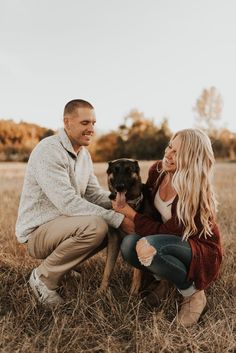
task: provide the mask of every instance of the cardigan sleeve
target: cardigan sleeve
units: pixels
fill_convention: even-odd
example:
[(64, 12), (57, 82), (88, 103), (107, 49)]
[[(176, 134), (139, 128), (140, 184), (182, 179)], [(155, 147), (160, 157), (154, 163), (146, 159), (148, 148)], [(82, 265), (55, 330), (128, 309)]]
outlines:
[(138, 235), (143, 236), (151, 235), (156, 234), (169, 234), (178, 235), (182, 236), (183, 232), (183, 228), (181, 224), (178, 223), (178, 220), (173, 217), (165, 223), (160, 223), (162, 222), (153, 219), (149, 216), (147, 216), (143, 214), (137, 213), (134, 219), (135, 231)]

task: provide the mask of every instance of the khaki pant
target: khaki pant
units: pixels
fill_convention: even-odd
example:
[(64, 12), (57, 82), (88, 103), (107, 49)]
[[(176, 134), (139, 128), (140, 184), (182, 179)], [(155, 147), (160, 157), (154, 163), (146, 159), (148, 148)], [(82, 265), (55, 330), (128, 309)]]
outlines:
[(108, 227), (106, 223), (101, 217), (95, 216), (77, 216), (71, 217), (65, 216), (61, 216), (40, 226), (36, 230), (30, 234), (28, 242), (28, 251), (31, 256), (37, 259), (44, 259), (37, 269), (37, 273), (41, 280), (45, 283), (48, 288), (53, 290), (57, 288), (61, 279), (65, 273), (79, 265), (82, 262), (96, 253), (104, 247), (105, 245), (104, 239), (108, 231)]

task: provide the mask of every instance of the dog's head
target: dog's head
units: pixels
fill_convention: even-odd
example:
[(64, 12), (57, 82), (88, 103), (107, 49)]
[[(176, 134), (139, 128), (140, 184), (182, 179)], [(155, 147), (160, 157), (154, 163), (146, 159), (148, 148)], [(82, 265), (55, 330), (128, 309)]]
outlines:
[(140, 168), (138, 162), (135, 160), (123, 158), (108, 162), (108, 167), (107, 171), (108, 177), (108, 186), (111, 193), (110, 197), (112, 200), (116, 198), (122, 208), (122, 206), (127, 198), (134, 198), (138, 196), (136, 194), (140, 193), (141, 180), (140, 175)]

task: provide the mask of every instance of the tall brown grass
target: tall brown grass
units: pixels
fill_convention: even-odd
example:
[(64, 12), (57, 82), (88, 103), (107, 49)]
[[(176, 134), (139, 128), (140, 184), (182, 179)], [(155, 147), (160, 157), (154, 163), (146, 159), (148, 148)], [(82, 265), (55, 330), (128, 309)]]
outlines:
[[(37, 266), (37, 262), (28, 256), (25, 245), (18, 244), (15, 238), (14, 230), (25, 165), (21, 164), (0, 164), (0, 171), (0, 317), (0, 352), (8, 353), (17, 352), (74, 353), (87, 352), (135, 353), (174, 352), (213, 352), (235, 352), (236, 348), (235, 338), (236, 306), (235, 294), (236, 290), (235, 263), (236, 243), (235, 239), (236, 229), (236, 191), (235, 164), (217, 164), (215, 175), (215, 182), (220, 204), (218, 218), (221, 230), (224, 249), (224, 258), (219, 279), (207, 289), (208, 310), (197, 325), (189, 329), (185, 329), (177, 325), (174, 319), (176, 311), (181, 299), (175, 290), (161, 304), (159, 308), (147, 308), (140, 298), (131, 298), (129, 292), (131, 275), (129, 267), (119, 259), (111, 281), (111, 289), (105, 297), (97, 294), (104, 266), (105, 252), (102, 252), (81, 265), (81, 275), (77, 277), (68, 274), (64, 280), (61, 293), (66, 300), (66, 304), (54, 311), (47, 310), (37, 303), (32, 294), (27, 283), (32, 268)], [(95, 164), (95, 170), (101, 182), (105, 186), (106, 182), (105, 173), (106, 164)], [(147, 169), (151, 162), (141, 164), (144, 180), (147, 174)]]

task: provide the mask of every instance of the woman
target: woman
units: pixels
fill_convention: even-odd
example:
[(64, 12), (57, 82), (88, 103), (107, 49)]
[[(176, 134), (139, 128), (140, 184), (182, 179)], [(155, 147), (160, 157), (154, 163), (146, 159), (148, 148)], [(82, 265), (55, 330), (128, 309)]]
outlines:
[[(125, 237), (122, 243), (121, 249), (124, 259), (133, 266), (139, 268), (145, 268), (151, 272), (157, 280), (163, 279), (173, 283), (177, 288), (184, 298), (181, 308), (176, 318), (184, 327), (189, 327), (197, 322), (206, 305), (206, 299), (204, 291), (217, 276), (222, 258), (222, 253), (219, 230), (215, 222), (217, 205), (211, 181), (212, 169), (215, 162), (210, 140), (203, 131), (196, 129), (185, 129), (174, 134), (167, 147), (162, 161), (158, 161), (150, 168), (147, 183), (150, 193), (150, 198), (153, 208), (153, 217), (139, 214), (126, 204), (124, 208), (120, 208), (113, 202), (114, 209), (123, 214), (133, 222), (135, 234)], [(156, 290), (157, 294), (163, 292), (163, 286), (159, 285)]]

